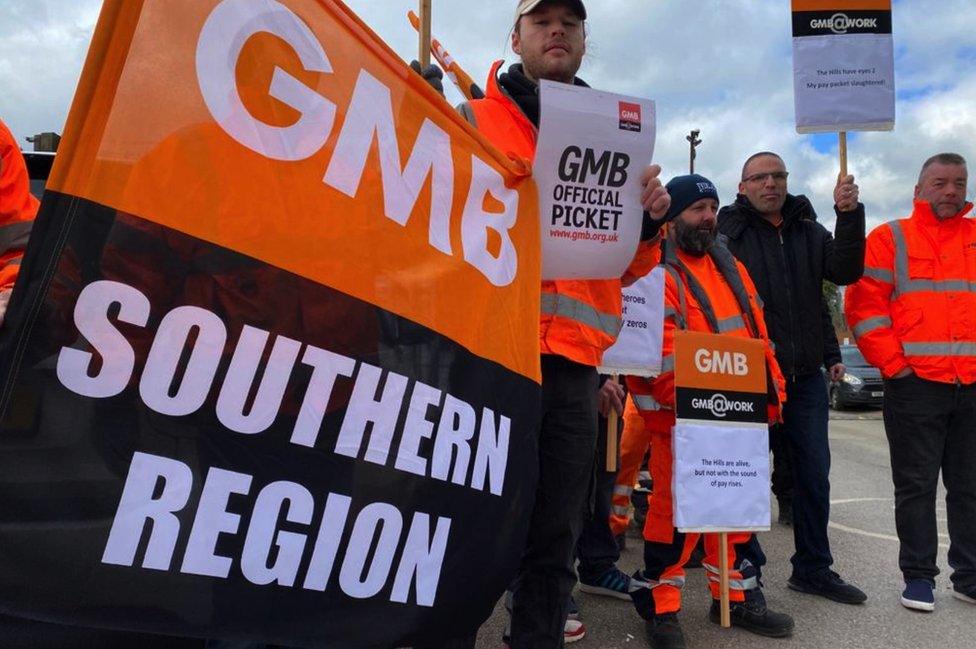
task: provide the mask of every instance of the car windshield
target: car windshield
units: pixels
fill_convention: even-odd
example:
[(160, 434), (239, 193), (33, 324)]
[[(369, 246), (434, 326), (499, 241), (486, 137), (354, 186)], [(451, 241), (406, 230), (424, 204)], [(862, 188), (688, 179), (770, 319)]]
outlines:
[(855, 346), (843, 346), (841, 349), (842, 359), (844, 364), (849, 367), (865, 367), (869, 365), (864, 358), (859, 349)]

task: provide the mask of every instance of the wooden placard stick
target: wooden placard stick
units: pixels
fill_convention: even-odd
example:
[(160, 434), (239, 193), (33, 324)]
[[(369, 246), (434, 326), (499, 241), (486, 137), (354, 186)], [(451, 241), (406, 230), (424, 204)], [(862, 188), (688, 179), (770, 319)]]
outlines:
[(431, 22), (432, 0), (420, 0), (419, 7), (420, 20), (419, 39), (419, 59), (422, 69), (425, 68), (431, 64)]
[(730, 611), (730, 584), (729, 579), (728, 542), (728, 533), (723, 532), (719, 534), (719, 547), (720, 559), (719, 563), (720, 579), (720, 621), (723, 628), (731, 628)]
[[(606, 471), (610, 473), (616, 473), (618, 469), (617, 455), (618, 443), (617, 437), (618, 421), (618, 415), (615, 409), (611, 406), (607, 416), (606, 463)], [(608, 380), (616, 384), (619, 383), (619, 375), (613, 374)]]
[(839, 132), (840, 173), (842, 178), (848, 176), (848, 157), (847, 132)]

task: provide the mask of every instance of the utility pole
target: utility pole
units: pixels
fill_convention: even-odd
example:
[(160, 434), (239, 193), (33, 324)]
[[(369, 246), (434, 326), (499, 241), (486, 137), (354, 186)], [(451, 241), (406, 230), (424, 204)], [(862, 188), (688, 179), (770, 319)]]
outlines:
[(690, 135), (686, 137), (690, 144), (690, 156), (689, 173), (695, 173), (695, 162), (697, 155), (696, 147), (702, 143), (702, 140), (699, 138), (700, 132), (699, 128), (691, 131)]

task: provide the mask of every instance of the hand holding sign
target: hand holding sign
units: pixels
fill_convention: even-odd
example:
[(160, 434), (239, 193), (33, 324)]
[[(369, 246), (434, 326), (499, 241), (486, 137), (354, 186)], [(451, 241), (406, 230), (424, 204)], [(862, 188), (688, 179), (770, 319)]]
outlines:
[(654, 164), (645, 168), (641, 176), (641, 184), (642, 188), (641, 203), (644, 210), (649, 213), (654, 220), (661, 220), (666, 216), (671, 203), (670, 195), (660, 180), (661, 166)]
[(839, 211), (843, 213), (856, 211), (859, 201), (859, 188), (854, 182), (854, 175), (840, 175), (834, 191), (834, 201)]
[(618, 415), (622, 415), (624, 407), (623, 400), (626, 394), (622, 386), (615, 379), (607, 379), (599, 391), (599, 411), (602, 416), (608, 417), (612, 411)]

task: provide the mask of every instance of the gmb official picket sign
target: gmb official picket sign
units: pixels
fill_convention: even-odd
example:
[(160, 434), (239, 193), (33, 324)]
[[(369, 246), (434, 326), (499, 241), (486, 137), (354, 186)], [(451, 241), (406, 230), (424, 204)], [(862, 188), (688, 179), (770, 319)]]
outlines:
[(620, 96), (588, 88), (542, 80), (540, 84), (541, 123), (533, 173), (539, 188), (542, 241), (542, 273), (544, 279), (601, 278), (619, 278), (633, 259), (641, 232), (643, 211), (640, 202), (640, 173), (651, 160), (656, 136), (655, 104), (651, 101)]
[[(330, 647), (406, 645), (471, 633), (490, 613), (517, 565), (536, 478), (533, 431), (538, 415), (539, 238), (536, 193), (523, 168), (492, 148), (341, 3), (331, 0), (113, 0), (105, 3), (0, 345), (0, 610), (9, 614), (71, 624)], [(452, 579), (474, 565), (493, 567), (476, 578)]]

